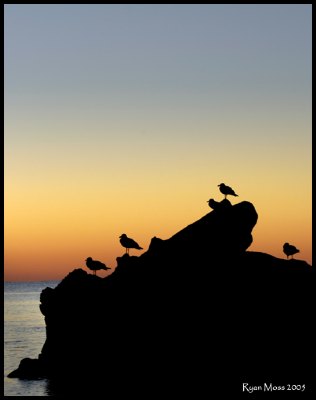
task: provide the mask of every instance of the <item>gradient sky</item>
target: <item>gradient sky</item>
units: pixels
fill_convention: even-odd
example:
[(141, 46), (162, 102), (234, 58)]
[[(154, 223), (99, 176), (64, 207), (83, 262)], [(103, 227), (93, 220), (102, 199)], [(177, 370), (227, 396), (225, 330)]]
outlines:
[(250, 250), (264, 252), (283, 258), (282, 246), (285, 241), (295, 245), (302, 251), (295, 257), (312, 263), (311, 193), (312, 91), (312, 4), (222, 4), (176, 4), (122, 5), (96, 4), (8, 5), (4, 6), (4, 75), (5, 81), (4, 120), (5, 280), (34, 280), (61, 279), (75, 268), (85, 268), (85, 260), (89, 255), (115, 269), (116, 258), (125, 252), (118, 239), (122, 232), (133, 238), (145, 249), (141, 252), (131, 249), (131, 255), (138, 255), (147, 250), (153, 235), (165, 239), (211, 211), (206, 201), (210, 198), (220, 201), (223, 197), (216, 186), (222, 182), (232, 187), (240, 197), (230, 199), (233, 204), (242, 201), (252, 201), (259, 215)]

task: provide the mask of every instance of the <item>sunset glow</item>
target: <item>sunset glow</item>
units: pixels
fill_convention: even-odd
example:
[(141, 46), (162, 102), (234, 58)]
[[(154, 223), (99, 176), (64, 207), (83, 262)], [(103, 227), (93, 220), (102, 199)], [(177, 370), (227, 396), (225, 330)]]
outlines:
[[(5, 54), (4, 209), (5, 281), (60, 279), (77, 267), (86, 269), (85, 260), (89, 256), (115, 269), (117, 257), (125, 253), (118, 238), (123, 232), (136, 240), (144, 250), (131, 249), (131, 255), (139, 255), (147, 250), (153, 236), (166, 239), (209, 212), (208, 199), (223, 200), (217, 184), (223, 182), (232, 187), (239, 196), (228, 199), (234, 204), (243, 201), (253, 202), (259, 217), (253, 232), (253, 243), (249, 249), (285, 258), (282, 248), (284, 242), (293, 243), (300, 251), (296, 258), (312, 263), (312, 238), (311, 151), (312, 129), (311, 92), (311, 4), (263, 5), (170, 5), (146, 5), (68, 4), (39, 5), (5, 4)], [(109, 272), (99, 271), (98, 276), (106, 276)]]

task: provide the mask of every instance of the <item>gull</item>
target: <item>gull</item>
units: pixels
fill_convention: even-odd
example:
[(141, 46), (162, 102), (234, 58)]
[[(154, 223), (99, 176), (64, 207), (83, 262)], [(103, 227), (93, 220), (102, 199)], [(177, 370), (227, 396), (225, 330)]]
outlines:
[(220, 192), (225, 195), (225, 200), (227, 195), (238, 196), (231, 187), (227, 186), (223, 183), (222, 183), (218, 185), (220, 189)]
[(93, 271), (94, 275), (96, 275), (96, 271), (101, 269), (105, 270), (112, 269), (108, 267), (103, 263), (99, 261), (95, 260), (94, 260), (90, 257), (89, 256), (86, 260), (86, 265), (89, 269)]
[(129, 249), (132, 248), (139, 249), (139, 250), (143, 249), (143, 248), (139, 246), (137, 242), (132, 239), (128, 237), (127, 236), (126, 234), (122, 234), (119, 238), (120, 238), (120, 242), (122, 246), (126, 248), (126, 253), (129, 254)]
[(283, 251), (286, 255), (288, 259), (289, 255), (290, 257), (291, 255), (293, 260), (293, 255), (301, 251), (299, 250), (294, 246), (289, 244), (290, 243), (285, 243), (283, 246)]
[(210, 199), (206, 202), (208, 202), (209, 207), (213, 209), (214, 211), (220, 204), (220, 203), (215, 201), (214, 199)]

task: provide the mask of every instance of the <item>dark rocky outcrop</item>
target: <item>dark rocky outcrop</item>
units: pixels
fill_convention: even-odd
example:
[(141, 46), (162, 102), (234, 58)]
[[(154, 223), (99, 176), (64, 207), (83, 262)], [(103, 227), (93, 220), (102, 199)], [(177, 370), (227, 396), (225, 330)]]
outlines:
[(258, 217), (253, 205), (246, 201), (233, 206), (225, 199), (218, 208), (166, 240), (154, 237), (147, 251), (139, 257), (125, 255), (118, 257), (116, 270), (107, 279), (94, 276), (79, 268), (69, 273), (55, 289), (47, 288), (42, 291), (40, 309), (45, 317), (47, 338), (38, 360), (22, 360), (20, 367), (11, 373), (11, 377), (31, 378), (45, 376), (50, 378), (49, 383), (52, 393), (96, 392), (114, 389), (116, 393), (128, 387), (131, 392), (167, 395), (194, 394), (195, 398), (214, 393), (224, 385), (226, 391), (240, 392), (240, 382), (255, 380), (259, 384), (271, 380), (279, 384), (308, 382), (310, 370), (307, 365), (311, 348), (311, 300), (315, 272), (305, 261), (280, 259), (267, 254), (247, 251), (252, 241), (252, 232)]

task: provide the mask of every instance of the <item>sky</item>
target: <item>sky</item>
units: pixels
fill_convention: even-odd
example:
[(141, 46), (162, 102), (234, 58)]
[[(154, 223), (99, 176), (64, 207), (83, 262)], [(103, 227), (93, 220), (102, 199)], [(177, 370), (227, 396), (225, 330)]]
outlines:
[[(282, 249), (284, 242), (294, 244), (301, 252), (294, 257), (312, 263), (312, 150), (312, 4), (5, 4), (4, 9), (4, 275), (6, 281), (61, 279), (75, 268), (84, 268), (87, 256), (102, 261), (113, 271), (125, 250), (119, 243), (119, 236), (124, 233), (136, 240), (144, 250), (131, 250), (130, 255), (139, 255), (147, 250), (153, 236), (166, 239), (211, 211), (207, 203), (211, 197), (220, 202), (223, 198), (217, 185), (223, 182), (233, 188), (239, 197), (229, 197), (232, 204), (249, 200), (257, 209), (258, 221), (252, 232), (254, 241), (248, 250), (264, 252), (285, 259)], [(106, 276), (109, 272), (101, 271), (97, 275)]]

